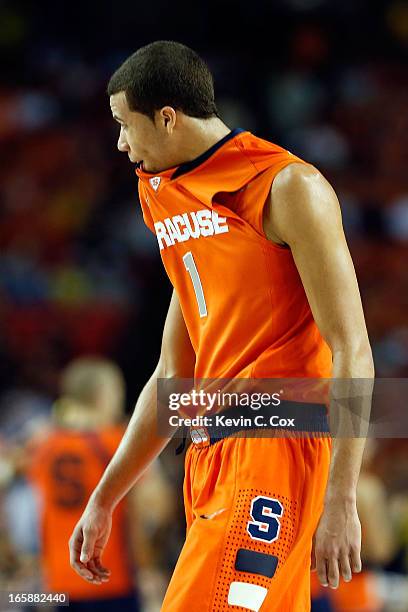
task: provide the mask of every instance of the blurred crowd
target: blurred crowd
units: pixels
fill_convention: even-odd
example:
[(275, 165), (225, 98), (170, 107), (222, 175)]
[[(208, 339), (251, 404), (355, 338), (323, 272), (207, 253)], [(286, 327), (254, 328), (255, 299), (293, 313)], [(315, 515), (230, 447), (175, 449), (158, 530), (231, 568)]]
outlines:
[[(406, 74), (408, 43), (408, 5), (398, 0), (371, 3), (366, 0), (253, 0), (250, 6), (242, 0), (199, 3), (176, 2), (170, 11), (164, 0), (156, 0), (154, 9), (125, 2), (116, 7), (110, 2), (53, 3), (47, 0), (40, 4), (5, 1), (0, 2), (0, 46), (2, 62), (0, 94), (0, 462), (0, 580), (17, 582), (34, 575), (41, 544), (33, 498), (24, 467), (27, 446), (49, 429), (64, 367), (79, 356), (96, 355), (114, 360), (123, 371), (127, 389), (125, 408), (129, 413), (158, 356), (162, 326), (171, 290), (161, 266), (156, 240), (143, 223), (137, 196), (137, 182), (130, 161), (116, 150), (117, 128), (111, 118), (105, 87), (110, 74), (129, 53), (151, 40), (172, 38), (191, 45), (206, 58), (214, 74), (220, 114), (230, 127), (242, 127), (285, 147), (317, 166), (332, 183), (340, 199), (346, 233), (358, 276), (378, 377), (408, 376), (408, 172), (408, 92)], [(408, 444), (383, 440), (375, 444), (365, 467), (369, 484), (362, 494), (366, 504), (380, 496), (387, 529), (378, 524), (379, 538), (384, 531), (384, 546), (367, 552), (368, 565), (374, 572), (386, 569), (394, 588), (377, 578), (380, 600), (396, 595), (388, 610), (408, 610), (399, 601), (408, 595), (402, 577), (408, 570)], [(174, 503), (177, 528), (162, 538), (162, 576), (171, 571), (182, 538), (183, 516), (178, 512), (182, 463), (168, 452), (159, 467), (165, 481), (178, 491)]]

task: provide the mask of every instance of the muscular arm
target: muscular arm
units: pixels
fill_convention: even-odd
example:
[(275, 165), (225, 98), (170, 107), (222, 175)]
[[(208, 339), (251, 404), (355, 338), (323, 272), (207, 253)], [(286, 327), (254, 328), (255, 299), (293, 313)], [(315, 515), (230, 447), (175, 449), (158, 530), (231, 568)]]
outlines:
[(190, 341), (177, 296), (173, 293), (164, 328), (160, 357), (156, 368), (140, 395), (125, 434), (116, 452), (89, 501), (86, 509), (75, 529), (70, 541), (71, 565), (81, 576), (90, 581), (100, 582), (104, 575), (99, 561), (110, 532), (111, 515), (115, 507), (154, 459), (168, 443), (171, 437), (165, 438), (159, 436), (157, 430), (156, 378), (185, 377), (193, 377), (195, 358), (195, 354)]
[[(283, 169), (277, 176), (272, 187), (269, 203), (265, 210), (264, 227), (267, 237), (276, 242), (286, 244), (290, 247), (306, 293), (317, 326), (331, 349), (333, 357), (333, 379), (371, 379), (374, 375), (373, 361), (355, 272), (343, 231), (339, 203), (331, 186), (314, 167), (294, 163)], [(315, 548), (317, 571), (322, 584), (337, 587), (339, 577), (339, 567), (345, 580), (351, 579), (349, 556), (354, 570), (359, 572), (360, 562), (361, 533), (356, 510), (356, 490), (364, 446), (364, 438), (333, 438), (332, 456), (325, 500), (325, 507), (316, 537)], [(347, 544), (343, 541), (347, 536), (352, 542)], [(355, 520), (350, 523), (349, 518), (354, 516)], [(346, 535), (339, 533), (346, 530)]]

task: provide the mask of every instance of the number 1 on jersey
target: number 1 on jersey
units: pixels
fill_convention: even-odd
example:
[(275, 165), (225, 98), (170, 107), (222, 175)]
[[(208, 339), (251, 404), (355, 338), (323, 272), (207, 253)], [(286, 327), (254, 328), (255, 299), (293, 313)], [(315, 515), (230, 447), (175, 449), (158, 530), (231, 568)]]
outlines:
[(208, 313), (202, 286), (198, 271), (192, 254), (191, 252), (187, 252), (183, 257), (183, 261), (186, 269), (190, 275), (195, 293), (200, 317), (206, 317)]

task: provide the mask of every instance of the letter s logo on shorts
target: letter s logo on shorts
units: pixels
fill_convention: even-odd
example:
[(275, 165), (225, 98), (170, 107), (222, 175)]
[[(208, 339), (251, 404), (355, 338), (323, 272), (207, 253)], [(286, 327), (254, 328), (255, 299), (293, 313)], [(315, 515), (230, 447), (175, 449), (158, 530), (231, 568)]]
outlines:
[(247, 530), (251, 538), (260, 541), (271, 543), (278, 539), (281, 525), (278, 517), (283, 515), (284, 509), (281, 503), (275, 499), (262, 496), (256, 496), (251, 502), (250, 516), (253, 520), (248, 522), (247, 526)]

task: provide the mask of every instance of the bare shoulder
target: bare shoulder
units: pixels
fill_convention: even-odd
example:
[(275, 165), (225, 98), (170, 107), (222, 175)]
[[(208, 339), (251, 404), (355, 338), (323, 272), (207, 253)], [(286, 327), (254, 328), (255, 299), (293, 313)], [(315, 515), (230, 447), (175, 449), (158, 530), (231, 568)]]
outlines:
[(292, 163), (283, 168), (276, 176), (273, 182), (271, 190), (271, 197), (276, 198), (299, 197), (306, 198), (312, 195), (327, 195), (330, 193), (335, 196), (334, 191), (330, 184), (318, 170), (313, 166), (309, 164), (297, 163)]
[(308, 164), (292, 163), (281, 170), (274, 179), (264, 213), (264, 228), (266, 236), (275, 242), (289, 244), (289, 245), (301, 235), (305, 237), (309, 234), (325, 230), (332, 231), (338, 231), (342, 228), (339, 202), (333, 188), (325, 178), (315, 167)]

